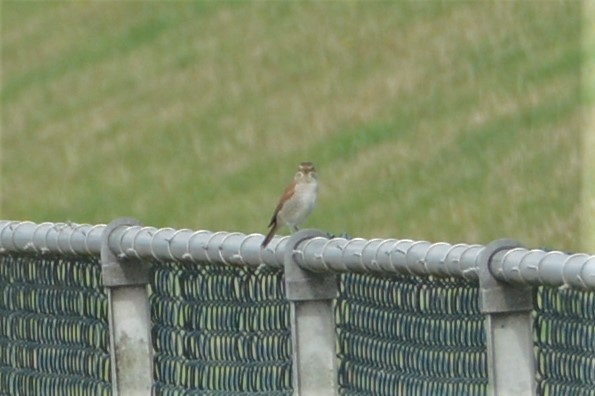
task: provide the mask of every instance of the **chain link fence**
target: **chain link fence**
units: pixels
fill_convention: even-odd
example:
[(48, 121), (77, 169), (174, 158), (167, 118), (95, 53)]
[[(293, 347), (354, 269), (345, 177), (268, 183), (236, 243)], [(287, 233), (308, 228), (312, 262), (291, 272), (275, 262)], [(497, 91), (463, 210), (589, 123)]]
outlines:
[[(295, 389), (292, 368), (291, 305), (287, 302), (283, 269), (265, 265), (255, 266), (216, 264), (191, 260), (150, 260), (149, 293), (152, 347), (154, 352), (152, 393), (156, 395), (292, 395)], [(334, 319), (336, 324), (337, 388), (340, 395), (488, 395), (488, 365), (484, 319), (479, 303), (478, 280), (447, 277), (343, 273), (338, 277), (339, 293), (334, 303)], [(7, 395), (72, 395), (111, 395), (113, 386), (110, 356), (109, 297), (102, 285), (100, 261), (98, 255), (49, 252), (26, 252), (21, 249), (4, 250), (0, 255), (0, 395)], [(595, 395), (595, 292), (540, 286), (534, 288), (533, 335), (537, 390), (540, 395)]]

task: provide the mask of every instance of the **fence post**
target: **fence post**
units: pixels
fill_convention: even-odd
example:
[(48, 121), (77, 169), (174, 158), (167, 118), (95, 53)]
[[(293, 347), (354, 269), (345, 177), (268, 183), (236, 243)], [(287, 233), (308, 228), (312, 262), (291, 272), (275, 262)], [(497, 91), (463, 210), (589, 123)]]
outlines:
[(153, 381), (153, 361), (151, 335), (150, 311), (147, 292), (148, 276), (148, 266), (140, 260), (121, 259), (109, 247), (110, 236), (113, 240), (120, 227), (138, 225), (138, 220), (127, 218), (120, 218), (107, 225), (102, 235), (101, 242), (101, 257), (103, 286), (107, 289), (109, 302), (109, 318), (112, 391), (113, 396), (142, 395), (150, 395)]
[(333, 301), (337, 296), (337, 285), (338, 277), (333, 274), (319, 274), (304, 270), (295, 262), (294, 257), (298, 253), (296, 246), (307, 239), (327, 235), (317, 230), (302, 230), (292, 235), (286, 243), (284, 261), (286, 295), (290, 303), (292, 349), (293, 353), (292, 362), (292, 381), (295, 395), (303, 396), (320, 395), (337, 395), (337, 375), (335, 321), (333, 306)]
[(524, 395), (534, 395), (536, 391), (535, 372), (535, 360), (533, 352), (532, 318), (531, 313), (533, 306), (532, 289), (528, 287), (513, 286), (497, 280), (493, 275), (490, 267), (492, 260), (496, 260), (504, 255), (505, 251), (519, 247), (519, 243), (513, 240), (501, 239), (488, 244), (479, 255), (480, 308), (485, 318), (485, 324), (487, 348), (487, 359), (489, 383), (488, 394), (493, 396)]

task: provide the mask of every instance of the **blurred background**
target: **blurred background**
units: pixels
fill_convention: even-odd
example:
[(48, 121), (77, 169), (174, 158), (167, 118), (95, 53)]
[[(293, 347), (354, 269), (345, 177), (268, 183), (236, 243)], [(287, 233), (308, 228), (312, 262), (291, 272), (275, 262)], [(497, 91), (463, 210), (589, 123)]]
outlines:
[(4, 1), (1, 10), (2, 99), (1, 219), (104, 224), (119, 216), (134, 216), (146, 225), (263, 233), (278, 199), (300, 161), (311, 160), (319, 169), (321, 188), (318, 206), (304, 226), (360, 237), (387, 237), (484, 244), (495, 238), (512, 237), (531, 247), (579, 249), (581, 173), (580, 63), (581, 57), (581, 2), (518, 1), (380, 2), (28, 2)]

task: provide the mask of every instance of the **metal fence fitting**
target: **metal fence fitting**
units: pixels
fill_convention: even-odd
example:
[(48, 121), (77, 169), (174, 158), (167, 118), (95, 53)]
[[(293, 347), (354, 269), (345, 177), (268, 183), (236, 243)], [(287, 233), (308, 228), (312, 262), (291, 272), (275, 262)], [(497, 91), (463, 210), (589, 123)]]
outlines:
[(326, 233), (316, 230), (303, 230), (295, 233), (286, 241), (284, 261), (286, 297), (290, 302), (290, 317), (293, 355), (292, 374), (292, 382), (295, 395), (303, 396), (324, 395), (337, 395), (336, 333), (333, 300), (338, 296), (338, 275), (330, 273), (315, 273), (302, 269), (295, 260), (295, 255), (302, 252), (296, 248), (301, 244), (307, 245), (312, 238), (321, 237), (326, 237)]
[(485, 318), (486, 344), (487, 344), (488, 394), (495, 396), (526, 395), (534, 395), (536, 391), (535, 370), (535, 360), (533, 350), (532, 320), (531, 313), (533, 306), (533, 293), (531, 287), (504, 283), (495, 278), (492, 265), (496, 261), (503, 260), (508, 253), (522, 247), (517, 241), (506, 239), (502, 239), (491, 242), (483, 249), (478, 257), (480, 294), (480, 308)]
[(113, 221), (105, 228), (101, 238), (101, 258), (103, 286), (107, 289), (109, 302), (110, 353), (112, 381), (112, 392), (114, 396), (139, 395), (151, 395), (153, 376), (153, 355), (151, 339), (151, 322), (147, 286), (149, 282), (149, 269), (147, 263), (139, 259), (132, 259), (117, 255), (111, 250), (109, 241), (116, 238), (121, 239), (130, 226), (138, 226), (140, 222), (131, 218), (121, 218)]

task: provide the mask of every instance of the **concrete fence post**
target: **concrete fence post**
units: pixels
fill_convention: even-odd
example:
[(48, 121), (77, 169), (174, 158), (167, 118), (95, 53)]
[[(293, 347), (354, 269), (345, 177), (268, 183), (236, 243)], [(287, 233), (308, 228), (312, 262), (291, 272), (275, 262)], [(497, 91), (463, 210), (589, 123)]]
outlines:
[(293, 353), (292, 380), (295, 395), (303, 396), (326, 395), (338, 395), (337, 382), (335, 319), (333, 305), (333, 301), (337, 296), (338, 275), (314, 273), (303, 269), (295, 262), (295, 254), (300, 254), (296, 248), (299, 244), (309, 239), (327, 235), (317, 230), (302, 230), (292, 235), (286, 243), (284, 260), (286, 295), (290, 303), (292, 349)]
[(151, 325), (147, 286), (149, 280), (148, 273), (148, 267), (145, 262), (138, 259), (126, 259), (115, 254), (109, 247), (109, 241), (117, 238), (121, 238), (127, 227), (139, 225), (138, 220), (127, 218), (120, 218), (107, 225), (102, 235), (101, 246), (102, 282), (108, 293), (111, 366), (112, 374), (112, 392), (113, 396), (144, 395), (150, 395), (153, 381), (153, 355), (151, 339)]
[(511, 240), (501, 239), (488, 244), (479, 255), (480, 308), (485, 318), (485, 325), (487, 348), (487, 364), (489, 381), (488, 394), (494, 396), (529, 395), (535, 395), (536, 389), (531, 312), (533, 308), (532, 288), (525, 286), (517, 286), (504, 283), (495, 278), (491, 266), (492, 261), (502, 259), (509, 250), (520, 247), (518, 242)]

